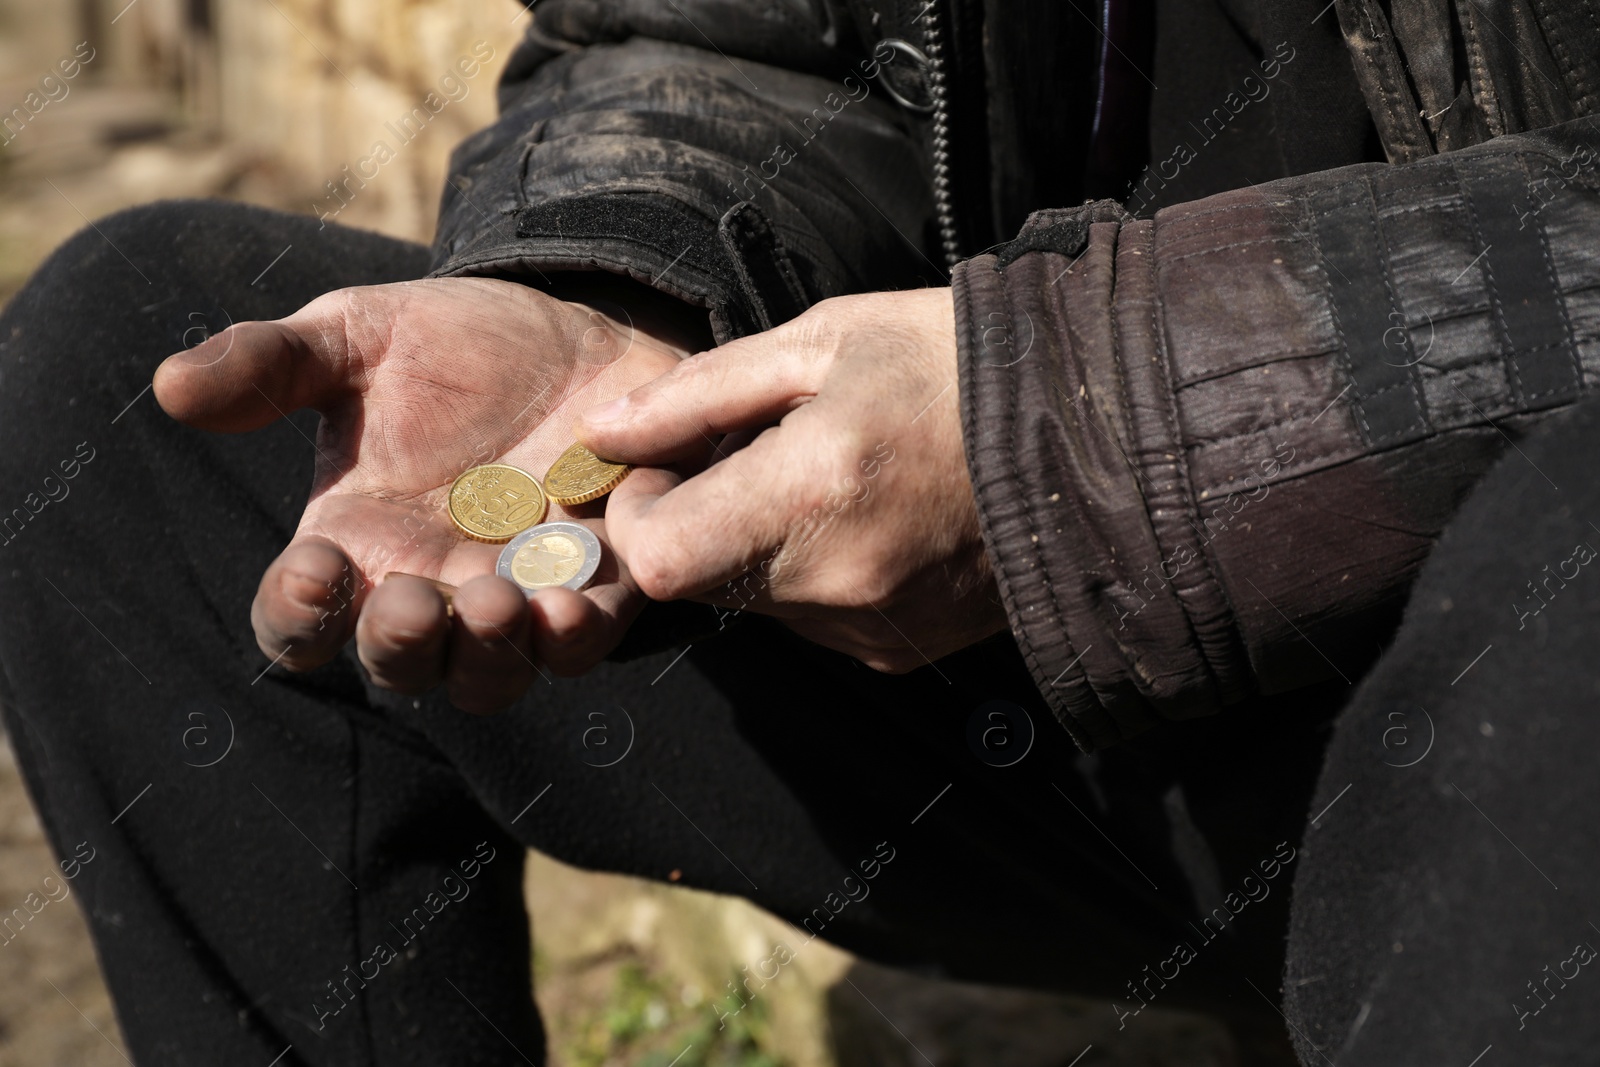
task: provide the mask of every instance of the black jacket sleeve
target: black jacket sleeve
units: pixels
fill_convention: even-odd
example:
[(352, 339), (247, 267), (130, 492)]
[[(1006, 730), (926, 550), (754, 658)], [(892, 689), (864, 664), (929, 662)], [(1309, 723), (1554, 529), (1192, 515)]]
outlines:
[(1035, 214), (1014, 242), (964, 263), (955, 274), (964, 430), (984, 534), (1014, 635), (1041, 691), (1082, 747), (1112, 744), (1165, 720), (1205, 714), (1242, 697), (1346, 673), (1371, 657), (1417, 569), (1468, 488), (1523, 429), (1593, 391), (1600, 371), (1600, 122), (1586, 118), (1404, 165), (1361, 165), (1216, 195), (1135, 221), (1110, 202)]
[(891, 101), (884, 82), (906, 75), (894, 67), (897, 53), (880, 40), (864, 41), (841, 5), (790, 0), (754, 5), (717, 0), (544, 0), (533, 9), (534, 29), (511, 59), (500, 86), (501, 119), (460, 146), (454, 155), (435, 245), (435, 275), (498, 274), (541, 285), (553, 272), (597, 269), (622, 274), (707, 310), (718, 341), (778, 324), (823, 297), (943, 279), (919, 249), (932, 213), (929, 182), (911, 116)]

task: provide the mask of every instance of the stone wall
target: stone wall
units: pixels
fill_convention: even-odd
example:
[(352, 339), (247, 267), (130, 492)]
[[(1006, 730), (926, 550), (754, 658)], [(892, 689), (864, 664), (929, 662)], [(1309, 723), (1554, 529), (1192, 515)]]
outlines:
[(218, 3), (215, 38), (224, 61), (217, 91), (221, 127), (227, 138), (273, 159), (285, 171), (288, 185), (327, 212), (349, 204), (340, 220), (421, 240), (431, 236), (449, 148), (494, 118), (494, 83), (528, 17), (513, 4), (431, 0), (237, 0)]
[[(530, 15), (513, 3), (422, 0), (132, 0), (90, 0), (42, 5), (35, 0), (0, 0), (0, 101), (9, 108), (80, 41), (95, 51), (66, 100), (48, 105), (16, 142), (0, 147), (0, 175), (110, 170), (93, 206), (114, 207), (167, 195), (213, 192), (310, 213), (340, 211), (340, 221), (422, 241), (431, 236), (449, 149), (495, 115), (493, 85)], [(123, 176), (112, 157), (91, 149), (161, 146), (225, 151), (225, 173), (172, 174), (154, 166)]]

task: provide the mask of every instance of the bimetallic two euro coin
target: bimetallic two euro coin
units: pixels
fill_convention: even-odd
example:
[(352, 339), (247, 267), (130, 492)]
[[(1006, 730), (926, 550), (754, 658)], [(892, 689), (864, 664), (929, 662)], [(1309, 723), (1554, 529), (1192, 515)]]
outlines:
[(528, 472), (506, 464), (489, 464), (469, 469), (456, 479), (449, 492), (448, 511), (457, 528), (469, 538), (490, 543), (505, 542), (521, 531), (542, 521), (548, 510), (547, 497), (540, 483)]
[(544, 479), (544, 488), (550, 499), (561, 506), (569, 507), (596, 499), (612, 491), (627, 475), (631, 469), (627, 464), (614, 463), (601, 459), (581, 444), (575, 443), (563, 452), (551, 465)]
[(555, 521), (538, 525), (515, 535), (500, 552), (496, 573), (500, 576), (509, 579), (528, 592), (559, 586), (580, 591), (593, 579), (601, 559), (601, 545), (595, 534), (581, 524), (563, 521)]

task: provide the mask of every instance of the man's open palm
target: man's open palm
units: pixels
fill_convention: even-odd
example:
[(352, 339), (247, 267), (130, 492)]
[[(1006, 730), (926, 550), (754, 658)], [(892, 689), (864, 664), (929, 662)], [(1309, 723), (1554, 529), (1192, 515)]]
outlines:
[[(520, 589), (493, 574), (499, 546), (469, 541), (456, 530), (445, 507), (451, 482), (468, 467), (501, 460), (540, 476), (571, 441), (577, 412), (657, 377), (685, 353), (593, 311), (511, 282), (486, 279), (440, 279), (343, 290), (323, 296), (284, 320), (240, 324), (163, 363), (153, 379), (157, 400), (170, 415), (197, 428), (226, 432), (252, 431), (307, 406), (321, 413), (313, 487), (295, 538), (264, 575), (251, 613), (258, 641), (266, 655), (298, 670), (326, 663), (353, 634), (362, 659), (378, 684), (410, 692), (448, 681), (452, 700), (467, 710), (490, 711), (510, 704), (532, 680), (537, 659), (563, 674), (585, 669), (612, 648), (644, 601), (608, 551), (594, 584), (581, 594), (562, 589), (540, 591), (530, 607)], [(552, 505), (550, 518), (582, 519), (604, 536), (596, 502), (568, 510)], [(441, 594), (428, 582), (383, 576), (396, 571), (457, 585), (452, 617)], [(665, 477), (660, 471), (638, 471), (633, 478)]]

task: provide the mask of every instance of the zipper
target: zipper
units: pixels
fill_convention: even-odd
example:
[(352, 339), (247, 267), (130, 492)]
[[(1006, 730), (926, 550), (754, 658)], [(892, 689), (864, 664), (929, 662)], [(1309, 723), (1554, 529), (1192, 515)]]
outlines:
[(952, 148), (950, 132), (950, 107), (948, 89), (943, 13), (937, 2), (929, 2), (924, 17), (925, 22), (924, 43), (928, 61), (927, 82), (932, 111), (931, 124), (931, 146), (934, 202), (943, 253), (947, 268), (953, 268), (961, 259), (952, 180)]

